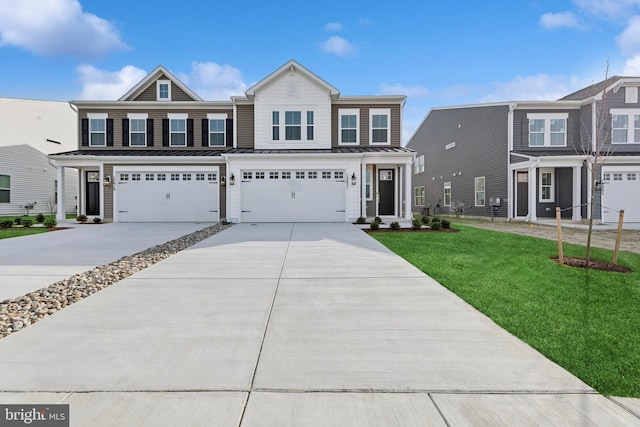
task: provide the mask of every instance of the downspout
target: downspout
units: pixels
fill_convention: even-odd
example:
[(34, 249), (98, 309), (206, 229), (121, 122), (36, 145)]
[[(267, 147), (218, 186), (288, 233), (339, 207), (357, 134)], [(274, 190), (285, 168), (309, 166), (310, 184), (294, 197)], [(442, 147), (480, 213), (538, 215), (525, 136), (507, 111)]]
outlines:
[(508, 118), (508, 138), (507, 161), (507, 198), (506, 196), (507, 204), (507, 212), (508, 210), (507, 221), (514, 218), (513, 207), (513, 196), (514, 192), (513, 173), (510, 168), (510, 159), (511, 151), (513, 151), (513, 113), (516, 107), (517, 107), (517, 103), (513, 103), (509, 105)]

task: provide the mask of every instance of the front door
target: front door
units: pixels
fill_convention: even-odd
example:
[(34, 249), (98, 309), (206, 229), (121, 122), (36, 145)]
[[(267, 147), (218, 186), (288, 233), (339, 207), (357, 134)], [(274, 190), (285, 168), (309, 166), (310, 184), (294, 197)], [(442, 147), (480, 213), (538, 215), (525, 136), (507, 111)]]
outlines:
[(529, 212), (528, 205), (528, 172), (516, 172), (516, 198), (517, 202), (516, 209), (516, 217), (523, 217), (527, 216)]
[(394, 169), (380, 169), (379, 172), (378, 193), (379, 193), (378, 215), (383, 216), (395, 216), (395, 196), (394, 173)]
[(86, 215), (100, 215), (100, 176), (99, 172), (90, 172), (92, 171), (86, 173), (86, 190), (85, 211)]

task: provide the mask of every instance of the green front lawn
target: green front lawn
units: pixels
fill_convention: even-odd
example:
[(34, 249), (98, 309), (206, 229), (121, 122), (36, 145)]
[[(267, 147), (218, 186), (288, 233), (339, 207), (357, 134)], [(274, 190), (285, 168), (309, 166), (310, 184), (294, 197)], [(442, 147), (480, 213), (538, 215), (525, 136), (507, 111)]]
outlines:
[(3, 239), (17, 237), (34, 234), (44, 233), (48, 231), (45, 227), (31, 227), (29, 228), (12, 228), (4, 229), (0, 228), (0, 239)]
[[(557, 253), (557, 243), (552, 241), (460, 226), (460, 233), (417, 233), (413, 232), (371, 233), (373, 237), (416, 266), (485, 314), (498, 324), (580, 378), (601, 393), (615, 396), (640, 397), (640, 255), (624, 252), (620, 254), (619, 263), (635, 271), (628, 274), (603, 272), (560, 266), (548, 258)], [(584, 256), (584, 248), (573, 245), (564, 245), (565, 256)], [(611, 261), (611, 251), (592, 248), (593, 258)]]

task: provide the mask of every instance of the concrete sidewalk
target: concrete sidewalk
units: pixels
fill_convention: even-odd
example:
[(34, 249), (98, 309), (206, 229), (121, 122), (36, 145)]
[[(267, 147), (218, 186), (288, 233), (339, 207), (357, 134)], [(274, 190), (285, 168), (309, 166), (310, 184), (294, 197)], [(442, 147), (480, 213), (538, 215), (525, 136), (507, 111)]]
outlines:
[(54, 315), (0, 341), (0, 403), (67, 403), (71, 407), (71, 426), (175, 426), (336, 426), (393, 426), (397, 425), (472, 426), (556, 425), (569, 426), (640, 426), (635, 400), (614, 401), (604, 397), (503, 330), (467, 304), (351, 224), (238, 224), (224, 231)]

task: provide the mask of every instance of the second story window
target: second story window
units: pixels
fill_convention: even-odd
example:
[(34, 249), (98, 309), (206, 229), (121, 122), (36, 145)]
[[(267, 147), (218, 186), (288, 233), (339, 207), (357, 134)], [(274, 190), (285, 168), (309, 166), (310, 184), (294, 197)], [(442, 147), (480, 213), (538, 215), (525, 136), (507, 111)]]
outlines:
[(528, 121), (528, 144), (530, 147), (543, 146), (557, 147), (566, 146), (567, 140), (567, 127), (568, 113), (531, 113), (527, 115)]
[(341, 109), (339, 112), (339, 144), (359, 144), (358, 132), (359, 110), (355, 109)]
[(370, 109), (370, 142), (373, 144), (387, 144), (390, 142), (389, 127), (390, 110), (386, 109)]
[(615, 144), (640, 144), (640, 110), (636, 109), (611, 109), (611, 142)]
[(183, 147), (187, 145), (186, 136), (186, 118), (178, 117), (169, 117), (170, 143), (168, 144), (172, 147)]
[(279, 111), (273, 111), (272, 114), (272, 138), (275, 142), (276, 141), (280, 139), (279, 134), (279, 126), (280, 122), (279, 117)]
[(127, 114), (129, 125), (128, 132), (129, 130), (129, 145), (134, 146), (143, 147), (147, 145), (146, 137), (147, 135), (147, 114), (131, 113)]
[(159, 80), (156, 82), (157, 94), (157, 101), (171, 101), (171, 82), (168, 80)]
[(314, 138), (314, 112), (312, 111), (307, 111), (307, 140), (311, 142)]
[(285, 140), (292, 140), (297, 141), (301, 140), (301, 111), (285, 111)]
[(209, 128), (208, 145), (211, 147), (224, 147), (226, 144), (225, 138), (226, 130), (226, 114), (208, 114), (209, 124)]
[(107, 114), (88, 114), (89, 128), (89, 146), (94, 147), (106, 147), (106, 126)]

